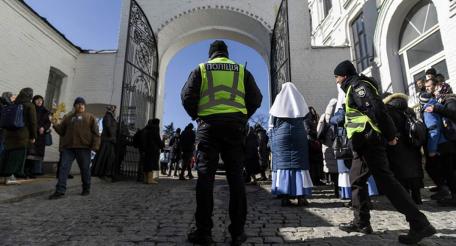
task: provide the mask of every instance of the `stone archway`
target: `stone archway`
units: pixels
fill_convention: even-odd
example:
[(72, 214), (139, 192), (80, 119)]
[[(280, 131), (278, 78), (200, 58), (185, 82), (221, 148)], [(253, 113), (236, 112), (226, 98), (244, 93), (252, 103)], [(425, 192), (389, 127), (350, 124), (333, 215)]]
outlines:
[[(166, 70), (170, 61), (181, 49), (197, 42), (209, 39), (228, 39), (236, 41), (246, 45), (257, 51), (263, 58), (269, 69), (270, 53), (270, 42), (271, 30), (257, 20), (246, 15), (235, 11), (223, 9), (205, 9), (200, 12), (182, 17), (166, 25), (159, 33), (159, 51), (160, 63), (159, 74), (160, 72), (157, 100), (157, 113), (160, 118), (163, 111)], [(213, 22), (205, 22), (206, 19), (217, 20)], [(233, 20), (240, 21), (236, 23), (229, 23)]]
[[(270, 50), (272, 28), (265, 19), (242, 8), (222, 5), (197, 5), (206, 1), (189, 1), (186, 5), (195, 7), (179, 12), (170, 12), (170, 19), (165, 19), (161, 25), (159, 19), (163, 17), (162, 13), (166, 7), (172, 6), (172, 2), (177, 0), (170, 0), (166, 6), (159, 5), (159, 1), (131, 0), (124, 0), (124, 11), (128, 9), (121, 26), (120, 45), (117, 60), (115, 75), (116, 88), (120, 95), (119, 119), (121, 127), (118, 128), (118, 147), (115, 172), (117, 177), (136, 177), (141, 180), (138, 149), (133, 148), (135, 141), (133, 136), (138, 129), (143, 128), (149, 118), (163, 118), (164, 96), (166, 70), (171, 60), (178, 51), (193, 43), (208, 39), (228, 39), (240, 42), (256, 50), (264, 59), (268, 65)], [(241, 0), (232, 2), (240, 4)], [(281, 4), (288, 0), (280, 0)]]
[[(204, 40), (217, 38), (234, 40), (244, 44), (256, 50), (264, 59), (269, 66), (271, 33), (274, 26), (275, 19), (282, 0), (259, 1), (251, 0), (239, 0), (227, 2), (220, 0), (192, 0), (184, 3), (179, 0), (169, 0), (164, 4), (158, 1), (135, 0), (144, 12), (157, 39), (159, 63), (159, 77), (156, 99), (156, 117), (161, 117), (163, 113), (163, 105), (166, 69), (173, 56), (181, 49), (193, 43)], [(119, 40), (119, 51), (116, 58), (115, 79), (116, 88), (114, 93), (114, 97), (121, 95), (123, 74), (123, 65), (125, 60), (126, 40), (128, 25), (130, 0), (123, 0), (122, 19)], [(112, 100), (120, 102), (120, 97)]]

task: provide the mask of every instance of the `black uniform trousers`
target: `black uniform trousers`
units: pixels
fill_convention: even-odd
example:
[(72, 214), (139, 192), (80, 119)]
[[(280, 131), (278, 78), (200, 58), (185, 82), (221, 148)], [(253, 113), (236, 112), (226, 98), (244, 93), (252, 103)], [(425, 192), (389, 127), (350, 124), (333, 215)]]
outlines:
[(439, 144), (438, 150), (440, 154), (437, 159), (441, 167), (441, 174), (443, 178), (448, 186), (453, 196), (456, 196), (456, 153), (455, 155), (456, 150), (454, 142), (449, 141), (445, 143)]
[(245, 135), (243, 124), (236, 125), (230, 124), (210, 124), (200, 121), (196, 135), (197, 149), (197, 167), (198, 177), (196, 191), (197, 206), (195, 215), (196, 225), (197, 229), (204, 233), (210, 233), (213, 226), (212, 218), (213, 208), (213, 192), (214, 180), (220, 154), (225, 166), (230, 193), (229, 212), (231, 223), (229, 230), (232, 236), (236, 236), (244, 232), (247, 210), (247, 204), (244, 180), (242, 175), (243, 149)]
[(389, 167), (389, 163), (387, 157), (385, 143), (379, 135), (373, 134), (369, 139), (358, 145), (354, 154), (354, 160), (351, 173), (351, 177), (357, 175), (359, 176), (352, 183), (352, 201), (354, 212), (354, 223), (361, 225), (369, 224), (370, 216), (368, 202), (368, 190), (366, 182), (371, 172), (379, 190), (388, 198), (397, 211), (405, 215), (406, 219), (410, 223), (410, 228), (418, 230), (430, 224), (424, 214), (419, 211), (411, 197), (395, 177)]

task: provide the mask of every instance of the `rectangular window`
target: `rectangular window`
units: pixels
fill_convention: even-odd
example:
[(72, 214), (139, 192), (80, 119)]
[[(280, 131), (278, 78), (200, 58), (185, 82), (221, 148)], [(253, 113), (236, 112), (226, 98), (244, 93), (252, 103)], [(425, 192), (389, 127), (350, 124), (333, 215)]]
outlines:
[(353, 38), (353, 45), (355, 56), (355, 62), (357, 66), (358, 71), (360, 72), (367, 68), (370, 64), (370, 60), (373, 55), (373, 51), (369, 47), (365, 28), (364, 23), (363, 15), (361, 14), (352, 24), (351, 26)]
[(323, 0), (324, 18), (325, 17), (329, 14), (329, 12), (332, 7), (332, 0)]
[(48, 82), (46, 90), (45, 99), (45, 104), (44, 104), (46, 108), (50, 109), (56, 106), (59, 102), (60, 92), (62, 83), (64, 76), (63, 74), (58, 71), (54, 70), (56, 69), (51, 68), (49, 75)]
[(443, 44), (441, 38), (440, 31), (437, 31), (408, 50), (407, 49), (407, 54), (409, 63), (409, 67), (413, 67), (418, 64), (426, 60), (440, 52), (443, 51)]
[(449, 75), (448, 70), (446, 63), (446, 61), (445, 59), (431, 66), (435, 69), (436, 69), (437, 73), (442, 74), (445, 78), (447, 80), (449, 79)]

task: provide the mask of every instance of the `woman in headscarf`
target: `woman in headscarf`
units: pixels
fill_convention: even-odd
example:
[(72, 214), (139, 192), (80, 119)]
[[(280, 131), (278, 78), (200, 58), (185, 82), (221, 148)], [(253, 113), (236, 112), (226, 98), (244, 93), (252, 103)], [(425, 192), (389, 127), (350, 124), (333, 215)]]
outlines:
[(321, 147), (323, 155), (324, 171), (328, 177), (326, 179), (331, 181), (334, 185), (334, 192), (336, 197), (339, 197), (338, 176), (337, 160), (334, 153), (334, 149), (332, 148), (335, 136), (335, 127), (329, 124), (330, 118), (334, 113), (337, 102), (337, 98), (332, 98), (328, 103), (324, 113), (320, 117), (317, 128), (317, 131), (319, 134), (318, 138), (321, 143), (322, 147)]
[(386, 94), (385, 92), (383, 102), (385, 103), (387, 112), (392, 118), (398, 132), (398, 136), (399, 140), (397, 145), (393, 146), (387, 146), (387, 150), (388, 158), (392, 172), (408, 193), (410, 193), (413, 200), (416, 204), (422, 204), (420, 189), (424, 187), (423, 180), (422, 156), (420, 151), (421, 147), (418, 147), (412, 144), (408, 138), (407, 126), (407, 117), (415, 117), (415, 114), (412, 109), (408, 107), (408, 96), (402, 93)]
[(160, 120), (155, 118), (149, 120), (147, 126), (140, 131), (140, 144), (139, 148), (141, 152), (142, 156), (143, 167), (145, 180), (145, 183), (150, 184), (156, 184), (159, 182), (157, 180), (159, 176), (158, 172), (159, 168), (159, 162), (160, 150), (163, 150), (164, 144), (160, 136), (160, 127), (159, 129)]
[(92, 167), (92, 176), (105, 177), (111, 177), (113, 173), (112, 172), (113, 165), (116, 157), (115, 154), (116, 140), (118, 123), (115, 118), (116, 105), (111, 105), (106, 108), (106, 112), (103, 118), (102, 122), (103, 128), (101, 136), (101, 144), (100, 149), (96, 155), (94, 163)]
[[(12, 104), (11, 97), (12, 99), (13, 95), (11, 92), (3, 92), (1, 97), (0, 98), (0, 112), (2, 108), (7, 106), (8, 105)], [(1, 166), (1, 161), (2, 155), (4, 148), (4, 130), (0, 128), (0, 168)]]
[(282, 199), (282, 206), (286, 206), (291, 205), (291, 199), (298, 199), (298, 205), (308, 205), (306, 198), (311, 195), (313, 184), (309, 172), (309, 159), (307, 133), (304, 124), (304, 119), (309, 112), (307, 104), (303, 96), (291, 82), (287, 82), (282, 85), (282, 89), (275, 99), (270, 111), (272, 118), (273, 129), (271, 131), (272, 159), (272, 166), (273, 168), (271, 193)]
[(35, 141), (37, 137), (37, 124), (35, 107), (31, 102), (33, 95), (33, 89), (29, 88), (23, 88), (15, 100), (13, 104), (22, 105), (23, 107), (24, 123), (24, 127), (17, 129), (5, 129), (5, 151), (2, 170), (2, 176), (7, 177), (4, 184), (17, 184), (16, 176), (24, 176), (24, 165), (26, 158), (27, 150)]
[[(337, 159), (337, 167), (339, 175), (338, 179), (339, 191), (339, 195), (341, 199), (351, 199), (351, 186), (349, 177), (351, 162), (351, 160)], [(338, 84), (337, 86), (338, 92), (338, 96), (334, 115), (331, 117), (329, 122), (337, 128), (335, 132), (337, 136), (341, 136), (344, 134), (346, 134), (344, 126), (345, 119), (345, 113), (343, 105), (345, 98), (345, 94)]]
[(32, 101), (35, 107), (37, 120), (37, 128), (36, 130), (37, 134), (37, 138), (34, 144), (31, 145), (27, 152), (27, 158), (25, 166), (25, 175), (30, 178), (35, 178), (35, 175), (40, 175), (43, 173), (42, 168), (42, 164), (45, 152), (45, 134), (51, 134), (48, 132), (51, 126), (50, 118), (50, 111), (43, 106), (44, 99), (41, 95), (37, 95), (33, 97)]
[(258, 149), (259, 148), (259, 144), (257, 136), (253, 127), (249, 127), (247, 128), (248, 130), (247, 135), (245, 141), (245, 152), (244, 165), (246, 173), (245, 177), (246, 179), (246, 183), (250, 183), (255, 184), (257, 180), (256, 179), (256, 175), (261, 172)]
[[(345, 200), (351, 200), (352, 196), (351, 182), (350, 177), (350, 171), (352, 164), (353, 159), (349, 159), (337, 159), (337, 167), (339, 174), (338, 181), (339, 189), (339, 193), (340, 199)], [(345, 126), (344, 128), (345, 118), (345, 113), (344, 108), (345, 94), (338, 84), (337, 86), (338, 90), (338, 94), (337, 103), (335, 107), (335, 111), (334, 115), (330, 119), (330, 124), (335, 125), (336, 127), (336, 135), (339, 136), (346, 135)], [(368, 187), (369, 195), (372, 196), (378, 195), (379, 193), (374, 180), (372, 176), (368, 180)], [(351, 202), (347, 202), (346, 206), (351, 206)], [(360, 161), (359, 159), (354, 161)]]
[(319, 116), (315, 109), (311, 106), (309, 109), (309, 114), (305, 118), (304, 123), (307, 133), (307, 137), (309, 144), (309, 161), (310, 165), (309, 170), (312, 180), (313, 184), (317, 186), (319, 185), (323, 185), (325, 184), (321, 181), (323, 177), (323, 154), (321, 144), (317, 137), (318, 134), (317, 129), (319, 118)]

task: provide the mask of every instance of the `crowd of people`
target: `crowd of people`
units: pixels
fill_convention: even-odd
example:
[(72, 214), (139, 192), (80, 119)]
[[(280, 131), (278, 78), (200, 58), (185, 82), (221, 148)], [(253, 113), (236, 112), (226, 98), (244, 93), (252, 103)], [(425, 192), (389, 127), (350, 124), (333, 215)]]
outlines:
[[(283, 84), (271, 107), (269, 124), (266, 130), (260, 123), (249, 127), (248, 120), (261, 104), (262, 97), (252, 75), (242, 66), (228, 59), (227, 45), (222, 41), (214, 41), (209, 51), (210, 62), (199, 65), (191, 74), (182, 91), (182, 102), (189, 116), (198, 123), (197, 132), (191, 122), (182, 130), (178, 128), (171, 136), (160, 136), (160, 119), (150, 119), (144, 129), (137, 129), (131, 144), (140, 152), (140, 165), (145, 184), (157, 184), (159, 174), (177, 177), (181, 180), (194, 179), (192, 171), (195, 166), (198, 173), (197, 190), (196, 228), (188, 234), (189, 242), (205, 244), (211, 242), (214, 175), (219, 168), (225, 169), (230, 189), (230, 215), (232, 223), (229, 228), (235, 246), (247, 240), (244, 231), (247, 209), (245, 183), (270, 180), (272, 194), (280, 198), (282, 206), (291, 206), (295, 199), (300, 206), (308, 205), (314, 185), (334, 185), (334, 196), (347, 200), (346, 206), (352, 207), (355, 216), (351, 222), (339, 224), (339, 228), (347, 232), (373, 233), (370, 224), (371, 196), (384, 194), (398, 211), (405, 215), (410, 227), (408, 234), (399, 236), (400, 243), (412, 244), (436, 233), (424, 214), (419, 211), (417, 206), (423, 203), (421, 191), (424, 186), (424, 168), (435, 185), (431, 198), (442, 206), (456, 206), (456, 97), (442, 75), (434, 69), (427, 70), (425, 79), (416, 81), (418, 103), (410, 106), (409, 96), (401, 93), (380, 93), (378, 84), (373, 78), (358, 74), (351, 61), (343, 61), (334, 70), (339, 97), (330, 99), (325, 111), (319, 116), (314, 108), (308, 106), (304, 98), (294, 84), (289, 82)], [(75, 99), (72, 111), (61, 117), (51, 117), (51, 112), (43, 106), (44, 98), (34, 94), (32, 88), (23, 88), (16, 97), (10, 92), (3, 93), (0, 99), (0, 170), (5, 184), (17, 184), (17, 178), (32, 178), (43, 173), (43, 160), (46, 146), (52, 145), (51, 128), (59, 135), (60, 160), (58, 164), (56, 189), (49, 199), (63, 198), (74, 159), (81, 169), (82, 195), (90, 195), (91, 176), (113, 177), (116, 160), (122, 162), (127, 142), (118, 144), (119, 124), (116, 119), (116, 106), (109, 106), (103, 119), (101, 135), (96, 117), (86, 111), (86, 101), (81, 96)]]
[(30, 88), (23, 88), (16, 97), (12, 92), (4, 92), (0, 100), (0, 106), (2, 114), (0, 120), (0, 172), (3, 179), (1, 183), (8, 184), (17, 184), (17, 179), (33, 178), (37, 175), (43, 174), (42, 164), (45, 151), (45, 146), (50, 144), (49, 137), (51, 124), (49, 116), (51, 112), (43, 106), (44, 98), (39, 95), (33, 96), (33, 90)]
[[(3, 180), (1, 182), (7, 185), (19, 184), (18, 179), (32, 179), (44, 174), (43, 163), (45, 152), (45, 147), (53, 144), (51, 133), (52, 129), (60, 136), (58, 145), (59, 147), (60, 157), (58, 162), (56, 176), (58, 180), (55, 193), (50, 196), (51, 199), (61, 198), (65, 195), (67, 179), (72, 177), (70, 173), (72, 162), (76, 160), (81, 171), (81, 177), (83, 189), (81, 195), (88, 195), (90, 191), (92, 153), (98, 151), (100, 142), (100, 134), (97, 119), (91, 114), (86, 111), (86, 103), (83, 97), (76, 98), (73, 105), (73, 110), (61, 118), (57, 117), (51, 117), (51, 111), (44, 106), (44, 98), (39, 95), (33, 96), (33, 88), (22, 88), (16, 97), (10, 92), (4, 92), (0, 100), (0, 172)], [(106, 126), (103, 132), (104, 145), (107, 145), (106, 132), (110, 129)], [(112, 154), (112, 147), (107, 146), (105, 152)], [(104, 162), (98, 157), (96, 163)], [(115, 137), (108, 135), (112, 141)], [(96, 155), (101, 158), (104, 155)], [(98, 166), (93, 164), (92, 168)], [(110, 124), (105, 120), (105, 124)]]

